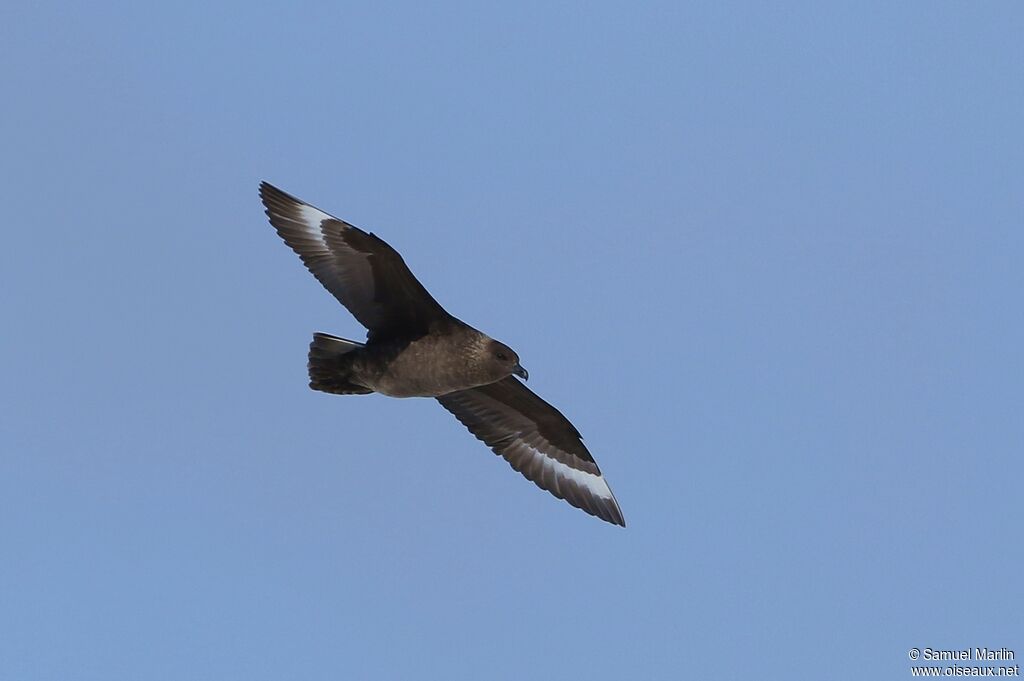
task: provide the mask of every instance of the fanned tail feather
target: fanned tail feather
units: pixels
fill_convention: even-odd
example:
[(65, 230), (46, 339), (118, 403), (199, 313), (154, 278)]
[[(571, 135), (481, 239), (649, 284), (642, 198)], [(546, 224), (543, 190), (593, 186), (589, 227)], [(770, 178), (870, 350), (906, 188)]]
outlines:
[(363, 386), (348, 381), (348, 354), (364, 347), (363, 344), (322, 333), (315, 333), (310, 346), (308, 358), (309, 385), (311, 389), (334, 394), (367, 394), (373, 391)]

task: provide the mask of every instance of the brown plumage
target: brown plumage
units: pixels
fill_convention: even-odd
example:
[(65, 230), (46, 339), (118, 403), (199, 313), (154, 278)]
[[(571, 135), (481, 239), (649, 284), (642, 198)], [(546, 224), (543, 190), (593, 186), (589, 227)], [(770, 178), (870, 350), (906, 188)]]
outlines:
[(259, 191), (271, 224), (325, 288), (369, 330), (365, 344), (320, 333), (314, 334), (308, 365), (311, 389), (338, 394), (364, 394), (375, 392), (395, 397), (434, 397), (483, 442), (539, 487), (591, 514), (614, 524), (625, 524), (616, 500), (574, 426), (557, 410), (529, 390), (515, 377), (528, 378), (515, 351), (448, 314), (415, 278), (399, 254), (384, 241), (326, 213), (264, 182)]

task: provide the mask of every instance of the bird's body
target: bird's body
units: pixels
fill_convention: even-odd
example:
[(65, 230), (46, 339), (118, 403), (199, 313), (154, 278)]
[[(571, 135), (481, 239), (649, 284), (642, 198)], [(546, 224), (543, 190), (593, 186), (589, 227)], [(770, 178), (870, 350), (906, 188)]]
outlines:
[(341, 356), (337, 365), (337, 373), (353, 383), (390, 397), (435, 397), (456, 391), (472, 388), (505, 377), (499, 372), (487, 373), (484, 366), (483, 379), (477, 359), (481, 343), (489, 341), (478, 331), (454, 319), (443, 333), (430, 333), (417, 337), (376, 338), (364, 345)]
[(312, 389), (335, 394), (365, 394), (374, 392), (393, 397), (434, 397), (473, 433), (535, 484), (589, 513), (616, 524), (625, 524), (615, 498), (575, 428), (559, 411), (538, 397), (514, 377), (529, 377), (511, 348), (462, 322), (443, 309), (413, 276), (399, 254), (382, 240), (289, 195), (264, 182), (259, 191), (272, 225), (323, 285), (369, 330), (365, 344), (317, 332), (310, 346), (308, 369)]

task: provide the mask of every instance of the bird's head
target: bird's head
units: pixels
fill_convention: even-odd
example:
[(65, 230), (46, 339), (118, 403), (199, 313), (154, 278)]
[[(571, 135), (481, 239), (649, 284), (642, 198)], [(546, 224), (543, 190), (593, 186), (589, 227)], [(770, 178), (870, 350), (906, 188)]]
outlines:
[(498, 376), (497, 381), (510, 375), (516, 375), (524, 380), (528, 380), (528, 373), (521, 365), (517, 353), (503, 343), (492, 339), (485, 346), (486, 357), (485, 362), (491, 371)]

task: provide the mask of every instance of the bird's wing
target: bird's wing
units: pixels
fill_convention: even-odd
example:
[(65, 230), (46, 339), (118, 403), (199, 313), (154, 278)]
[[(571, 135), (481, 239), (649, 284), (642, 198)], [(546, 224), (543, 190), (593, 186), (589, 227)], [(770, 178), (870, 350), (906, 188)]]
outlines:
[(437, 397), (438, 401), (478, 438), (507, 460), (512, 467), (541, 488), (579, 508), (608, 522), (625, 526), (623, 516), (611, 490), (575, 428), (559, 411), (539, 397), (516, 379), (510, 376), (498, 382)]
[(398, 253), (380, 238), (332, 216), (286, 193), (263, 181), (260, 186), (260, 195), (271, 223), (284, 240), (299, 256), (310, 271), (369, 331), (369, 337), (397, 334), (426, 333), (433, 322), (450, 318), (447, 313), (415, 278)]

